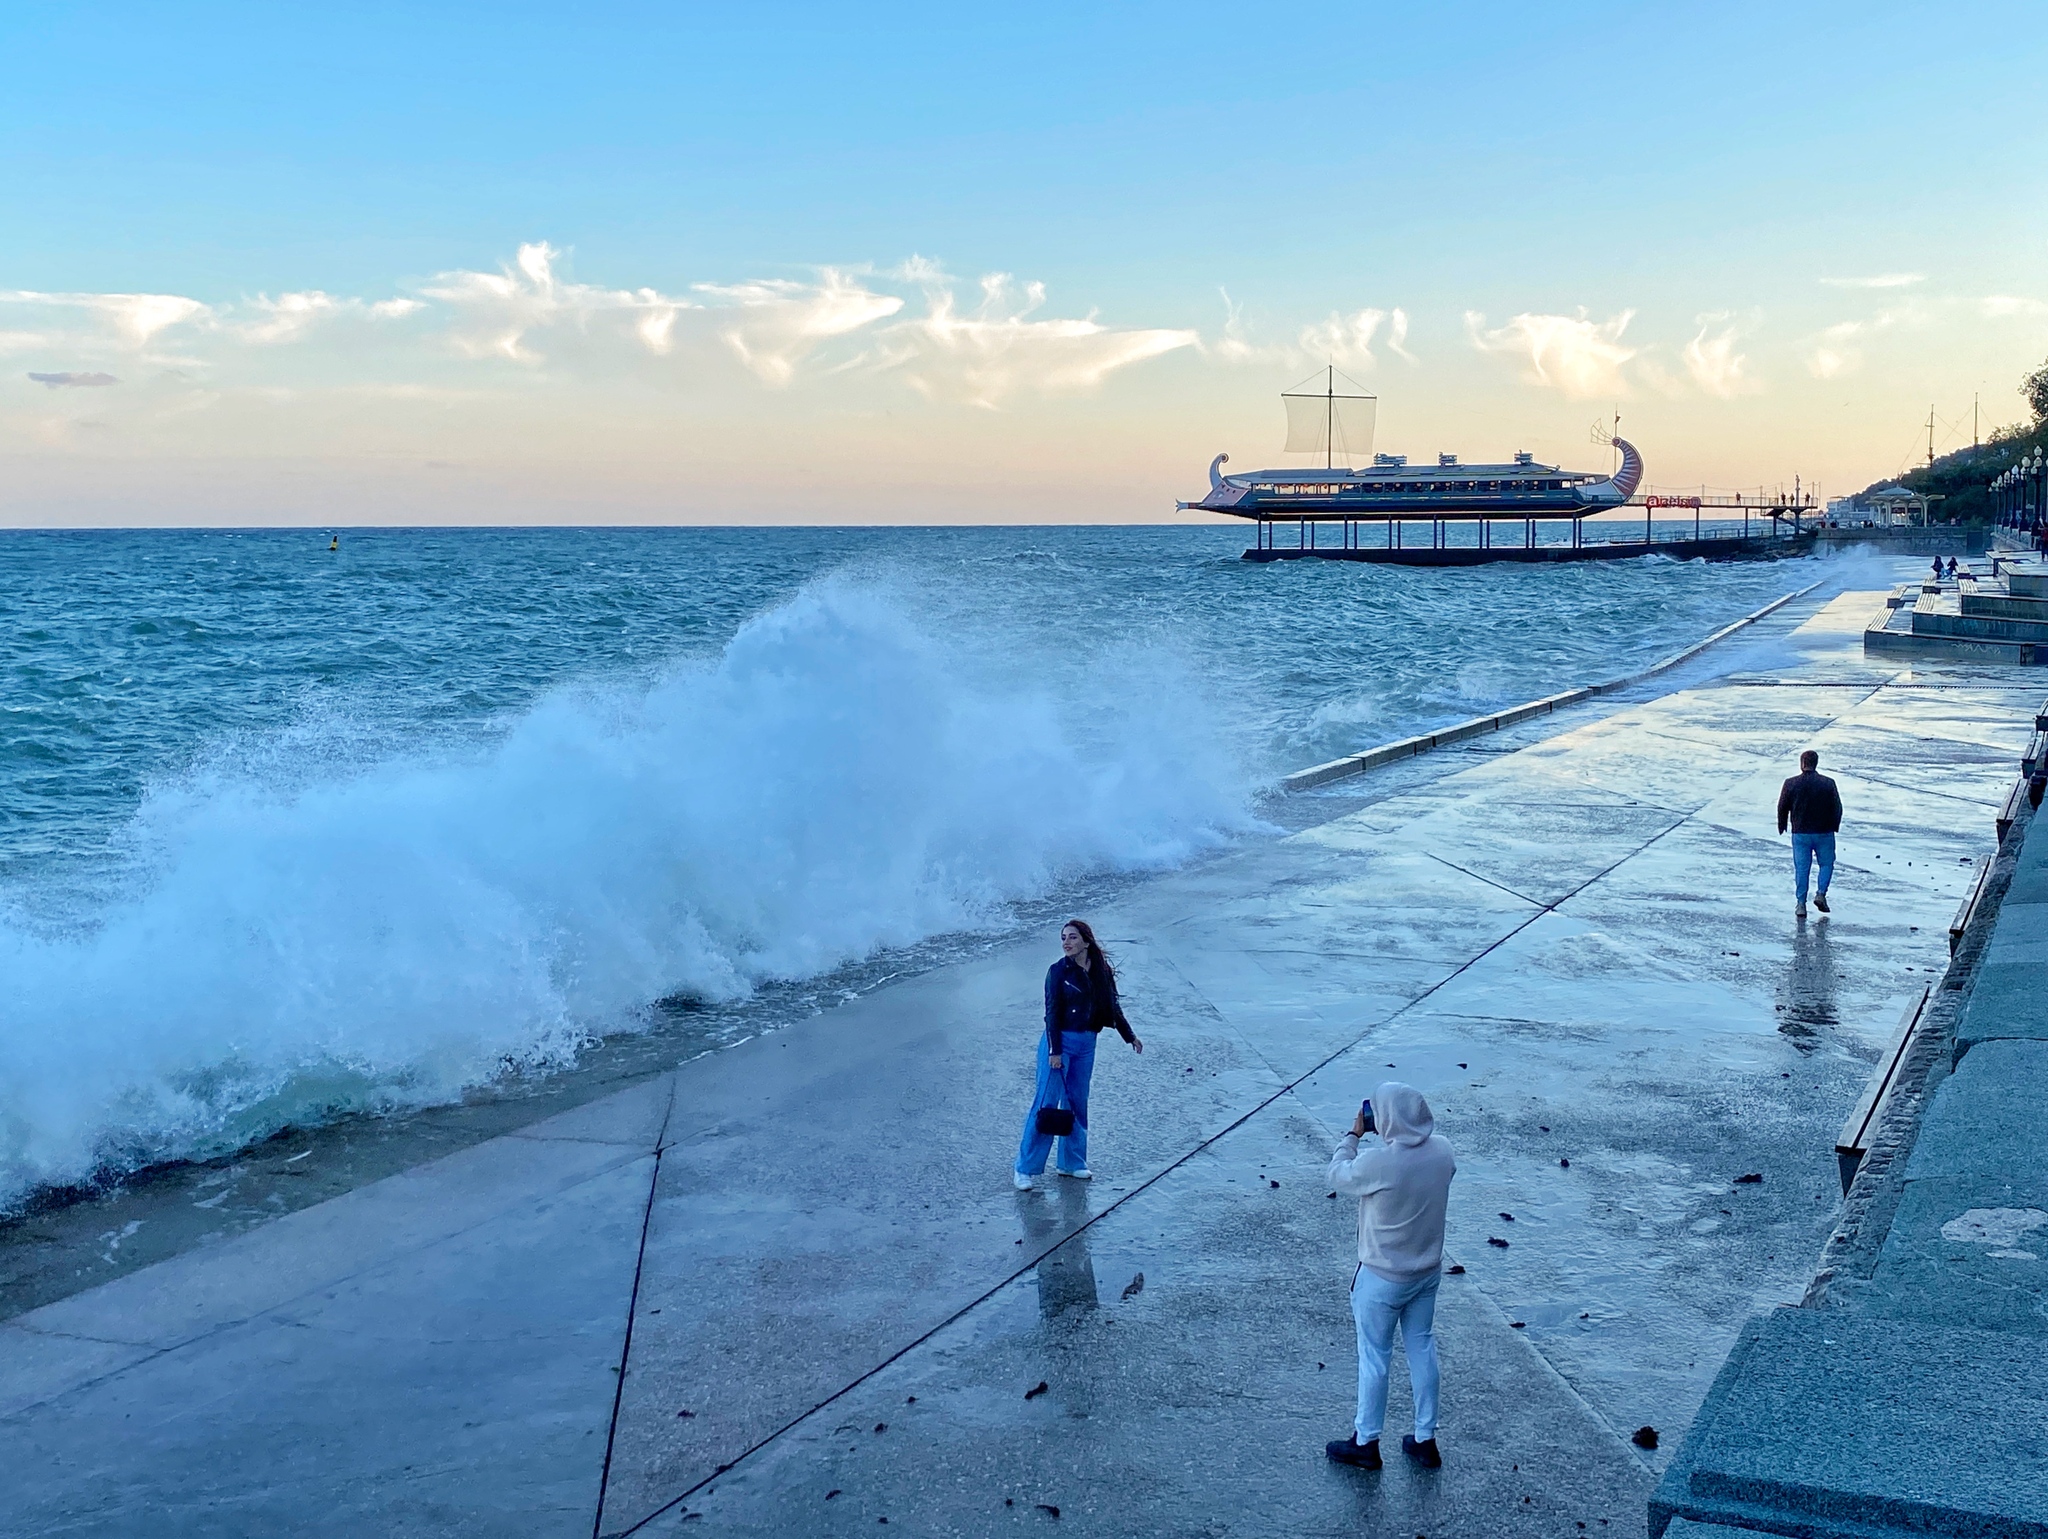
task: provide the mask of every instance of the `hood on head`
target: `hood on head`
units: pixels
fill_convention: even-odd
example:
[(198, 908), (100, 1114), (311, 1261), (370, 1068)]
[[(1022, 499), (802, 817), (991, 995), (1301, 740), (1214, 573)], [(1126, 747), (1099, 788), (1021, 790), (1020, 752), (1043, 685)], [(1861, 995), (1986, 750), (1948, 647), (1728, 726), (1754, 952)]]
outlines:
[(1413, 1147), (1424, 1143), (1433, 1134), (1434, 1122), (1433, 1114), (1422, 1094), (1413, 1087), (1401, 1082), (1385, 1082), (1378, 1086), (1372, 1097), (1375, 1125), (1387, 1143)]

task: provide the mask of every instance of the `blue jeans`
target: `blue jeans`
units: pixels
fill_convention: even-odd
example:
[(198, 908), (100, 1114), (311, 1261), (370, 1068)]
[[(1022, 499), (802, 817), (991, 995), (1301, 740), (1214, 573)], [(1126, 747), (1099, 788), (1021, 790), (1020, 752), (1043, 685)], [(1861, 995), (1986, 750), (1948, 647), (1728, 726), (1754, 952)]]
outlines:
[(1398, 1322), (1405, 1350), (1413, 1398), (1415, 1436), (1419, 1442), (1434, 1438), (1437, 1425), (1440, 1378), (1439, 1362), (1433, 1331), (1433, 1319), (1441, 1273), (1436, 1271), (1402, 1282), (1389, 1281), (1363, 1266), (1359, 1268), (1350, 1294), (1358, 1341), (1359, 1381), (1354, 1437), (1360, 1445), (1380, 1437), (1385, 1418), (1389, 1367), (1394, 1331)]
[(1828, 892), (1835, 860), (1835, 833), (1796, 833), (1791, 834), (1797, 903), (1803, 904), (1808, 900), (1809, 864), (1818, 858), (1818, 891), (1822, 896)]
[(1060, 1140), (1058, 1168), (1068, 1172), (1087, 1168), (1087, 1102), (1097, 1039), (1093, 1032), (1063, 1032), (1063, 1067), (1056, 1071), (1049, 1066), (1049, 1038), (1042, 1032), (1038, 1040), (1036, 1093), (1025, 1118), (1016, 1165), (1017, 1172), (1032, 1177), (1043, 1173), (1054, 1138), (1036, 1131), (1036, 1113), (1041, 1108), (1068, 1107), (1075, 1115), (1074, 1132)]

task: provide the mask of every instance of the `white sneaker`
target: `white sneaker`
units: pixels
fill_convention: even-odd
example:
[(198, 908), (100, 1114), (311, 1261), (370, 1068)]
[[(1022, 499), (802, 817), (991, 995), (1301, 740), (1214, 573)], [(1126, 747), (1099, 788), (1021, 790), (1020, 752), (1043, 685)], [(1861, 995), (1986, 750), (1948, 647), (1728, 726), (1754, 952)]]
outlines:
[(1013, 1186), (1020, 1191), (1028, 1191), (1033, 1189), (1033, 1181), (1031, 1177), (1022, 1173), (1013, 1170)]
[(1802, 902), (1795, 905), (1795, 917), (1803, 919), (1807, 916), (1807, 905)]
[(1058, 1172), (1062, 1176), (1078, 1180), (1092, 1180), (1092, 1172), (1084, 1167), (1073, 1171), (1062, 1170)]

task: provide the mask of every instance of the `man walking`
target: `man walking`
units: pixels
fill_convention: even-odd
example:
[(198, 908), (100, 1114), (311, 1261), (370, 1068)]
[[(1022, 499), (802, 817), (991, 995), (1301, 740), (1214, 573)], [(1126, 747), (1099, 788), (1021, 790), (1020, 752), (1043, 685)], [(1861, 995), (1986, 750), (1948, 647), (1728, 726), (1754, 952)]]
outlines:
[(1818, 773), (1819, 755), (1811, 749), (1800, 754), (1801, 773), (1784, 781), (1777, 806), (1777, 828), (1781, 835), (1790, 827), (1795, 874), (1796, 918), (1806, 917), (1810, 865), (1818, 860), (1818, 878), (1814, 904), (1823, 915), (1831, 912), (1827, 896), (1835, 861), (1835, 837), (1841, 824), (1842, 806), (1835, 780)]
[[(1386, 1412), (1389, 1361), (1396, 1324), (1402, 1332), (1413, 1398), (1414, 1434), (1403, 1436), (1402, 1451), (1428, 1469), (1441, 1466), (1436, 1440), (1440, 1368), (1433, 1333), (1449, 1188), (1457, 1167), (1448, 1141), (1434, 1133), (1433, 1115), (1421, 1093), (1400, 1081), (1380, 1084), (1340, 1144), (1327, 1172), (1330, 1187), (1358, 1199), (1358, 1263), (1351, 1290), (1359, 1363), (1359, 1384), (1353, 1435), (1325, 1446), (1330, 1460), (1370, 1470), (1383, 1467), (1378, 1444)], [(1361, 1153), (1359, 1140), (1376, 1126), (1378, 1137)]]

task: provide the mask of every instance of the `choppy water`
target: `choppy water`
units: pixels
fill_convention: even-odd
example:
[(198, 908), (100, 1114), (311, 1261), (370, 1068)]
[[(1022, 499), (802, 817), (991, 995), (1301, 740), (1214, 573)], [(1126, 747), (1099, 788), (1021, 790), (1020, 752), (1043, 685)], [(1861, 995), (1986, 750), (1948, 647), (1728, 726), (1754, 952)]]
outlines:
[(1635, 668), (1815, 576), (1815, 562), (1717, 566), (1663, 561), (1437, 572), (1239, 560), (1235, 529), (351, 532), (338, 554), (304, 531), (0, 534), (0, 1139), (0, 1207), (38, 1186), (225, 1147), (344, 1110), (431, 1104), (509, 1071), (563, 1065), (593, 1036), (644, 1028), (660, 999), (729, 1001), (900, 949), (1003, 927), (1019, 904), (1089, 877), (1168, 867), (1259, 830), (1258, 803), (1278, 773), (1423, 728)]

